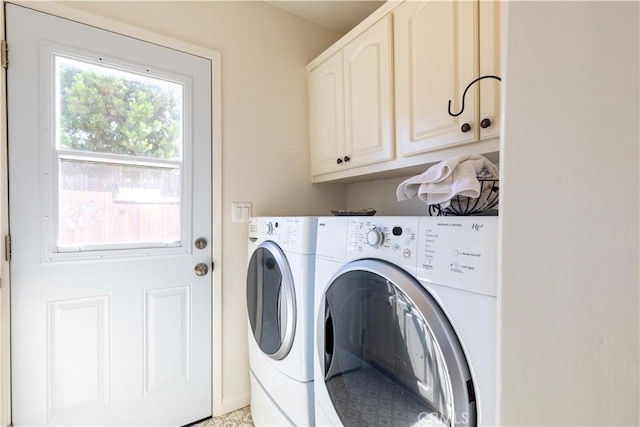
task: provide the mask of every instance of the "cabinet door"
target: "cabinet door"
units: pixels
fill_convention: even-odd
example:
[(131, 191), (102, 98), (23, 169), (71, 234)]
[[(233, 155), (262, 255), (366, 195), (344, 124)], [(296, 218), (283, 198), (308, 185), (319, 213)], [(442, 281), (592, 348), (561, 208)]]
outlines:
[(392, 118), (391, 41), (391, 18), (387, 15), (343, 48), (345, 80), (345, 120), (347, 168), (374, 163), (392, 159), (394, 154)]
[[(454, 114), (460, 111), (464, 89), (478, 75), (477, 56), (478, 36), (477, 3), (469, 1), (407, 1), (394, 10), (394, 45), (396, 85), (396, 139), (402, 155), (406, 156), (475, 141), (479, 136), (479, 125), (476, 121), (479, 97), (477, 84), (471, 87), (466, 95), (464, 112), (460, 116), (452, 117), (448, 112), (448, 101), (451, 100), (451, 109)], [(460, 129), (465, 122), (472, 127), (465, 133)]]
[(345, 144), (343, 66), (342, 52), (338, 52), (327, 60), (309, 72), (308, 80), (309, 88), (309, 115), (311, 162), (311, 168), (313, 176), (344, 169), (344, 148)]
[[(502, 1), (496, 0), (492, 1), (479, 1), (480, 25), (480, 75), (491, 75), (502, 76), (500, 59), (501, 47), (501, 13)], [(501, 84), (497, 79), (485, 79), (480, 82), (480, 111), (479, 120), (490, 119), (490, 127), (480, 129), (480, 139), (483, 140), (499, 136), (500, 130), (500, 118)]]

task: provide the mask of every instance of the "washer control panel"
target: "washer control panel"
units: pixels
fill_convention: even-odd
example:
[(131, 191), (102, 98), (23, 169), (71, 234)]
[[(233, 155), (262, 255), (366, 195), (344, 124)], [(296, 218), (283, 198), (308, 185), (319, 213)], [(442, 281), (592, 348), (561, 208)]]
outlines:
[(498, 224), (497, 217), (423, 217), (420, 222), (418, 253), (417, 274), (418, 279), (437, 284), (488, 295), (495, 296), (497, 283), (497, 250)]
[(315, 254), (316, 238), (317, 218), (313, 217), (254, 217), (249, 219), (249, 230), (248, 237), (251, 242), (260, 242), (269, 240), (274, 242), (284, 249), (303, 254)]
[(350, 218), (348, 226), (347, 251), (347, 261), (365, 258), (374, 258), (386, 260), (398, 265), (411, 272), (416, 272), (419, 223), (419, 217), (367, 217), (365, 218)]

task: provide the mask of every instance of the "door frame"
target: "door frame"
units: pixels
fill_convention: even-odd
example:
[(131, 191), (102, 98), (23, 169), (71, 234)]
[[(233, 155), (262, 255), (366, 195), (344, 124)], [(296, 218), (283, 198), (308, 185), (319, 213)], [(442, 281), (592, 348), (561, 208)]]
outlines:
[[(222, 104), (221, 91), (221, 56), (219, 52), (185, 42), (60, 4), (52, 2), (3, 1), (0, 10), (0, 34), (3, 40), (6, 32), (4, 7), (5, 3), (14, 3), (35, 10), (173, 49), (205, 58), (211, 61), (212, 69), (211, 93), (212, 111), (211, 125), (212, 145), (212, 259), (217, 268), (213, 269), (211, 277), (212, 295), (212, 350), (211, 370), (212, 376), (212, 415), (219, 415), (223, 413), (222, 390), (222, 273), (221, 269), (222, 241), (222, 153), (221, 108)], [(0, 426), (10, 426), (11, 420), (10, 319), (10, 286), (9, 263), (6, 259), (5, 244), (0, 245)], [(0, 241), (9, 234), (7, 140), (6, 69), (0, 66)]]

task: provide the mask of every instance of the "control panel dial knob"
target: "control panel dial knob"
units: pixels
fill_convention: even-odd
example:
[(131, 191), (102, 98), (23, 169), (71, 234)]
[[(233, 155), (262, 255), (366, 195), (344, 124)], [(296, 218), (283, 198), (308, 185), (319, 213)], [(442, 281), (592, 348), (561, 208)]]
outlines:
[(369, 245), (375, 248), (379, 247), (383, 244), (384, 240), (384, 233), (380, 228), (376, 227), (369, 230), (366, 236), (366, 240)]
[(273, 223), (269, 222), (268, 222), (264, 224), (264, 233), (268, 235), (271, 235), (273, 232)]

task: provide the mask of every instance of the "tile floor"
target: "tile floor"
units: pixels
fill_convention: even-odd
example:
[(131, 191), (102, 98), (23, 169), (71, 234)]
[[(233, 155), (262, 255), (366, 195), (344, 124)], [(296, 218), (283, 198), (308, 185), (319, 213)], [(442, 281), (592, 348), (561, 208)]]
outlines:
[(246, 407), (218, 417), (214, 417), (201, 423), (195, 425), (192, 427), (254, 427), (254, 425), (249, 407)]

